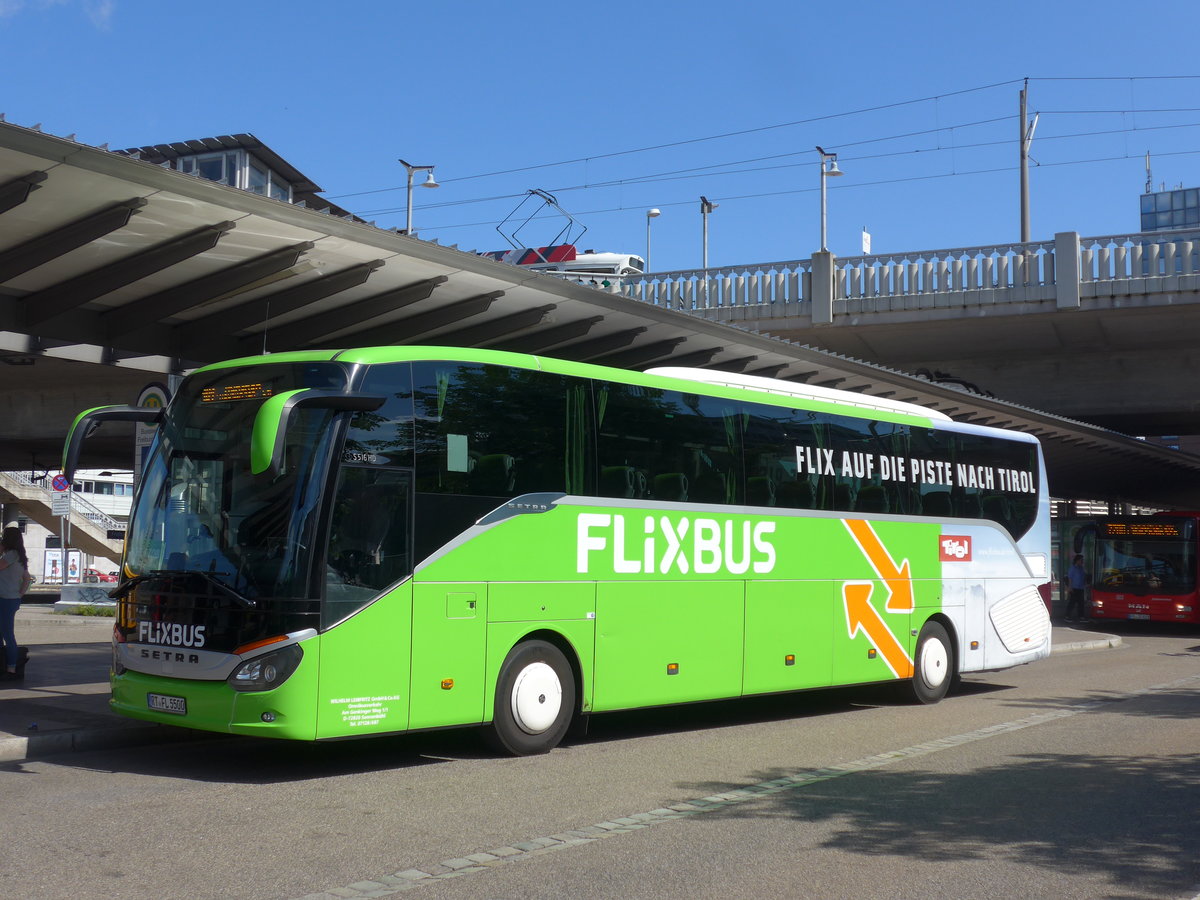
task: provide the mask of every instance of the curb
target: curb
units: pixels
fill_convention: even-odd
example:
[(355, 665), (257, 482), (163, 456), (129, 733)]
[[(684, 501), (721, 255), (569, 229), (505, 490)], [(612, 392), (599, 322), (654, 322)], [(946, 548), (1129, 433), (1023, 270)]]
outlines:
[(1116, 635), (1098, 635), (1091, 640), (1052, 644), (1051, 653), (1080, 651), (1106, 649), (1114, 649), (1123, 646), (1123, 641), (1121, 637)]
[(143, 724), (58, 730), (40, 734), (0, 738), (0, 762), (19, 762), (56, 756), (62, 753), (114, 749), (128, 746), (196, 740), (205, 735), (188, 732), (178, 733), (179, 729), (157, 724)]
[(35, 615), (22, 618), (19, 613), (16, 620), (17, 624), (31, 627), (50, 626), (56, 626), (77, 627), (93, 625), (100, 623), (107, 623), (110, 630), (114, 621), (113, 617), (104, 617), (94, 616), (90, 617), (66, 614), (56, 615)]

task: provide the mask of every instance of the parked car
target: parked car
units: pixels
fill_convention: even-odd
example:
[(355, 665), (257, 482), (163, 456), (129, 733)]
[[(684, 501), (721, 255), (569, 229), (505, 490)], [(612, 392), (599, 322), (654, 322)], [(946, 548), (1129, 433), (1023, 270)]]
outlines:
[(116, 583), (119, 579), (118, 572), (103, 573), (93, 567), (88, 567), (83, 570), (82, 582), (87, 583)]

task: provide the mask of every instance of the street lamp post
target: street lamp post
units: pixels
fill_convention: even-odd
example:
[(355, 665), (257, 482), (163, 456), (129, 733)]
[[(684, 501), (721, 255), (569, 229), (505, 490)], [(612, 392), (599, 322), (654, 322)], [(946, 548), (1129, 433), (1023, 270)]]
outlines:
[(837, 165), (837, 154), (827, 152), (818, 145), (816, 149), (820, 155), (820, 250), (823, 252), (827, 251), (827, 195), (826, 178), (844, 175)]
[(703, 194), (700, 198), (700, 208), (702, 219), (702, 258), (703, 278), (703, 304), (707, 306), (709, 293), (708, 274), (708, 215), (714, 211), (720, 205), (709, 201)]
[(413, 190), (415, 173), (421, 171), (428, 172), (427, 180), (420, 186), (428, 188), (435, 188), (440, 187), (433, 174), (434, 165), (416, 165), (410, 164), (402, 159), (397, 160), (407, 169), (406, 209), (406, 223), (405, 234), (412, 235), (413, 231), (412, 222)]
[(700, 209), (702, 217), (702, 267), (706, 270), (708, 266), (708, 215), (714, 211), (719, 205), (708, 200), (702, 195), (700, 199)]
[(650, 271), (651, 228), (650, 225), (652, 219), (661, 215), (661, 211), (657, 208), (652, 208), (646, 211), (646, 253), (644, 262), (646, 274)]

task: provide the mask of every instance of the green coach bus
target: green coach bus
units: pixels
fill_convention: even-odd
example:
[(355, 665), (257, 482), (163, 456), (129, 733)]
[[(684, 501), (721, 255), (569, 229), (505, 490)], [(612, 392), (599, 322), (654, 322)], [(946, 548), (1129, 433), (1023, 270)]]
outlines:
[(1039, 443), (1032, 436), (959, 423), (926, 408), (763, 378), (687, 369), (632, 372), (506, 352), (415, 346), (275, 354), (210, 365), (188, 375), (166, 410), (106, 406), (81, 413), (68, 436), (63, 469), (72, 478), (86, 433), (107, 420), (153, 420), (159, 424), (128, 524), (111, 677), (113, 710), (138, 719), (235, 734), (317, 740), (478, 725), (501, 750), (516, 754), (544, 753), (559, 744), (574, 717), (600, 712), (854, 684), (901, 681), (919, 702), (937, 702), (960, 674), (1025, 664), (1050, 653), (1050, 624), (1036, 587), (1048, 579), (1049, 507)]

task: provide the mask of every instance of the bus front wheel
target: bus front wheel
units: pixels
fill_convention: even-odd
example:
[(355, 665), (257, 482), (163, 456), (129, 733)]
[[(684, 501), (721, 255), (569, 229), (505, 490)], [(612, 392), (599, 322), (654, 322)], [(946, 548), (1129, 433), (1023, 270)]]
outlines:
[(928, 621), (923, 627), (918, 638), (914, 662), (914, 673), (911, 683), (911, 691), (914, 701), (925, 704), (933, 704), (945, 697), (955, 676), (954, 649), (945, 627), (936, 621)]
[(510, 651), (501, 669), (497, 683), (492, 724), (484, 731), (488, 741), (497, 750), (520, 756), (546, 753), (558, 745), (566, 733), (574, 713), (575, 701), (575, 683), (571, 667), (563, 653), (554, 645), (539, 639), (520, 643)]

